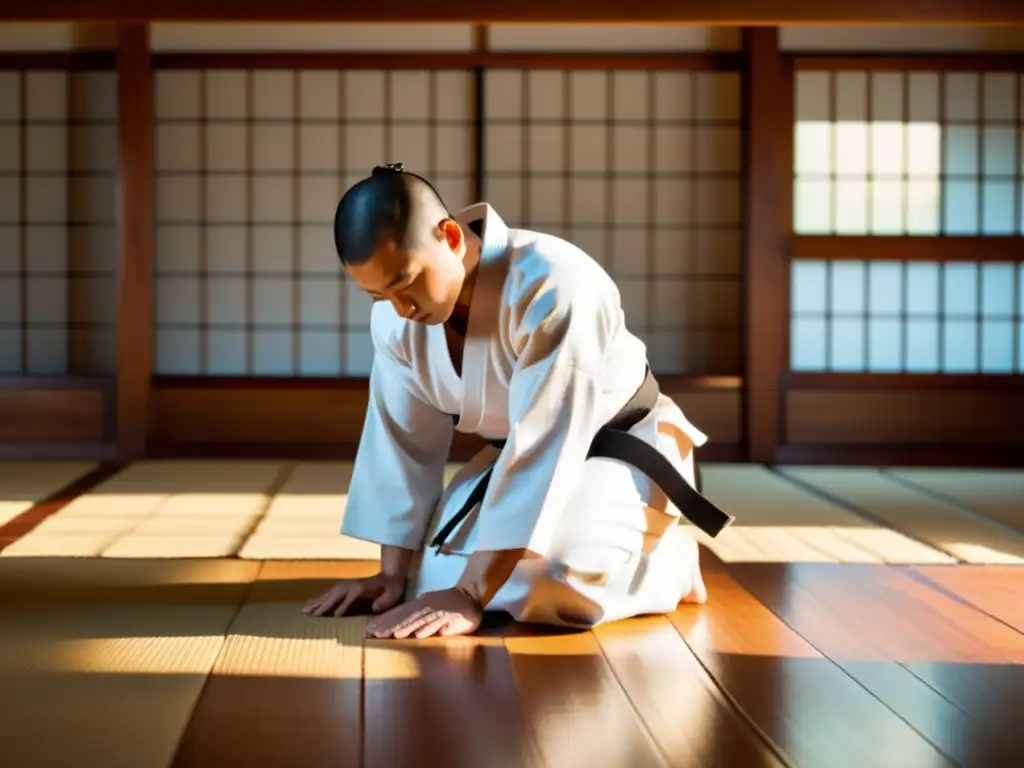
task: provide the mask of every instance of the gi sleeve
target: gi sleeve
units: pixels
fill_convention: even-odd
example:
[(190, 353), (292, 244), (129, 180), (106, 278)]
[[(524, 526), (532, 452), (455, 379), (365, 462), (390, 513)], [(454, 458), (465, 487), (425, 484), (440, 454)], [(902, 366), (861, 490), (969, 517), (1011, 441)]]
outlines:
[(522, 305), (514, 308), (512, 336), (519, 351), (509, 384), (509, 437), (494, 467), (479, 516), (473, 549), (480, 551), (525, 548), (542, 555), (550, 546), (556, 523), (580, 482), (589, 447), (599, 427), (600, 371), (614, 319), (614, 308), (601, 290), (578, 291), (545, 278), (524, 287)]
[(351, 479), (346, 509), (341, 528), (342, 534), (380, 544), (418, 550), (423, 546), (427, 529), (443, 491), (445, 463), (448, 457), (454, 430), (452, 419), (428, 402), (410, 364), (399, 359), (387, 343), (374, 339), (375, 355), (369, 382), (369, 402)]

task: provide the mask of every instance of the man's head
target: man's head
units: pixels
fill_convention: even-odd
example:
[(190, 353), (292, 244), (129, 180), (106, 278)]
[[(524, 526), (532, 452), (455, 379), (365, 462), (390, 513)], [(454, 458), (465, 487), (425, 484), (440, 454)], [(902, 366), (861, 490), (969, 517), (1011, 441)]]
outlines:
[(373, 174), (354, 185), (342, 197), (335, 213), (334, 234), (336, 249), (347, 271), (360, 287), (375, 299), (391, 301), (400, 316), (430, 324), (443, 323), (452, 315), (467, 274), (462, 260), (466, 249), (465, 234), (452, 218), (436, 190), (421, 177), (403, 171), (400, 164), (375, 168)]

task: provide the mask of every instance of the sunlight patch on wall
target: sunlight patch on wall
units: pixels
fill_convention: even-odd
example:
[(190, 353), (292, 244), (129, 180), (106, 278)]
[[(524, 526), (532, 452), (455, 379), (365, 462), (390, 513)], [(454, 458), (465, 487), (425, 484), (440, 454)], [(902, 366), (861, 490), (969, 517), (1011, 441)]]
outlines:
[(705, 27), (680, 24), (649, 24), (621, 25), (566, 23), (562, 24), (498, 24), (489, 26), (490, 48), (496, 51), (565, 51), (622, 52), (663, 51), (690, 52), (740, 50), (740, 33), (738, 28)]
[(466, 24), (355, 24), (331, 23), (309, 24), (254, 23), (244, 24), (154, 23), (151, 27), (151, 49), (157, 52), (181, 51), (228, 52), (253, 51), (350, 51), (376, 52), (441, 51), (472, 51), (474, 43), (473, 26)]
[(797, 81), (794, 159), (794, 230), (801, 235), (1014, 235), (1024, 231), (1021, 172), (1024, 167), (1024, 133), (1021, 128), (1020, 75), (1010, 72), (970, 73), (936, 73), (800, 72)]

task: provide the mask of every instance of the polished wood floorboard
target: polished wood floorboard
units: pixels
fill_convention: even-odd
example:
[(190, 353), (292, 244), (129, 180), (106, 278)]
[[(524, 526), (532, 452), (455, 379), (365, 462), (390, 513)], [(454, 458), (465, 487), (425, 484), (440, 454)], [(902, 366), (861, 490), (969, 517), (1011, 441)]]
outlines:
[[(671, 621), (662, 616), (645, 618), (598, 627), (594, 632), (612, 670), (635, 709), (670, 764), (695, 768), (719, 766), (749, 766), (753, 768), (776, 768), (784, 764), (717, 685)], [(704, 608), (690, 608), (680, 611), (684, 621), (704, 613)]]
[[(494, 618), (475, 637), (403, 642), (363, 641), (360, 658), (321, 672), (323, 678), (235, 673), (229, 657), (243, 622), (237, 621), (181, 742), (175, 765), (498, 766), (807, 766), (998, 766), (1024, 764), (1024, 746), (1015, 721), (1024, 701), (1024, 634), (982, 609), (991, 582), (1016, 595), (1024, 570), (970, 568), (960, 597), (927, 577), (931, 572), (880, 565), (724, 565), (705, 552), (710, 600), (706, 606), (681, 606), (674, 614), (611, 624), (590, 632), (541, 630)], [(266, 563), (241, 613), (265, 603), (291, 612), (335, 578), (372, 569), (370, 564)], [(300, 652), (306, 636), (289, 638), (279, 653)], [(961, 568), (938, 569), (947, 581)], [(249, 623), (254, 635), (272, 627)]]
[[(926, 766), (951, 765), (940, 752), (834, 661), (726, 573), (711, 573), (707, 579), (712, 601), (699, 613), (676, 612), (671, 619), (713, 678), (791, 766)], [(778, 566), (766, 566), (765, 576), (779, 573)]]
[[(175, 766), (345, 766), (378, 768), (422, 766), (593, 768), (607, 766), (867, 767), (952, 766), (983, 768), (1024, 764), (1018, 713), (1024, 709), (1024, 634), (1019, 625), (1024, 568), (996, 566), (905, 567), (876, 564), (725, 564), (703, 552), (710, 600), (706, 606), (681, 606), (674, 614), (615, 623), (589, 631), (546, 631), (493, 617), (477, 636), (423, 641), (365, 641), (363, 619), (311, 619), (298, 609), (338, 578), (374, 573), (374, 563), (215, 561), (152, 565), (156, 561), (5, 562), (0, 577), (0, 612), (13, 621), (26, 606), (73, 605), (85, 616), (91, 603), (109, 613), (145, 604), (151, 609), (222, 606), (232, 618), (185, 728), (176, 734)], [(69, 688), (57, 702), (49, 739), (61, 739), (69, 702), (83, 698)], [(20, 754), (3, 765), (32, 766), (31, 755)]]
[[(337, 768), (357, 768), (362, 765), (364, 661), (359, 635), (351, 638), (357, 645), (354, 653), (337, 655), (320, 664), (309, 653), (332, 651), (331, 630), (338, 622), (313, 622), (298, 611), (305, 599), (327, 589), (336, 579), (372, 574), (376, 567), (363, 563), (264, 563), (234, 624), (182, 739), (174, 763), (174, 767), (221, 766), (333, 766)], [(263, 648), (252, 646), (263, 639)]]
[[(965, 766), (1024, 765), (1024, 743), (1014, 725), (1024, 699), (1024, 635), (969, 604), (952, 598), (894, 567), (794, 565), (772, 568), (744, 565), (730, 567), (730, 573), (760, 601), (953, 763)], [(893, 736), (898, 730), (891, 723), (882, 730), (871, 730), (870, 747), (885, 764), (899, 755)], [(908, 765), (941, 765), (921, 747), (919, 756)]]
[(984, 612), (1024, 633), (1024, 568), (1017, 566), (963, 567), (938, 567), (915, 567), (913, 572), (958, 598), (976, 606)]
[(365, 656), (363, 740), (364, 766), (406, 766), (439, 765), (462, 767), (527, 768), (544, 765), (518, 699), (514, 665), (504, 642), (502, 626), (474, 637), (402, 641), (400, 646), (393, 642), (375, 640), (367, 642)]
[[(76, 611), (71, 634), (84, 633), (73, 647), (53, 641), (46, 650), (57, 663), (92, 664), (105, 675), (70, 677), (37, 695), (32, 710), (51, 714), (37, 725), (44, 742), (20, 734), (6, 746), (38, 744), (2, 760), (12, 768), (44, 764), (53, 744), (85, 756), (80, 765), (91, 768), (89, 730), (70, 726), (77, 712), (103, 720), (99, 708), (80, 705), (99, 691), (117, 698), (105, 712), (123, 713), (94, 732), (119, 733), (148, 696), (160, 712), (160, 693), (125, 692), (125, 680), (152, 666), (145, 639), (162, 633), (206, 647), (211, 637), (217, 644), (189, 699), (174, 710), (185, 715), (156, 737), (125, 734), (124, 758), (135, 768), (164, 767), (170, 747), (175, 768), (251, 766), (538, 768), (662, 767), (843, 768), (960, 766), (978, 768), (1024, 765), (1024, 746), (1018, 713), (1024, 710), (1024, 565), (903, 565), (832, 563), (723, 563), (706, 549), (702, 555), (711, 600), (704, 606), (681, 606), (674, 614), (614, 623), (589, 632), (541, 630), (491, 616), (475, 637), (408, 641), (366, 641), (363, 618), (313, 619), (300, 613), (301, 605), (340, 578), (372, 574), (376, 564), (350, 561), (136, 560), (0, 557), (0, 663), (16, 665), (17, 655), (4, 656), (6, 640), (33, 632), (31, 622), (6, 630), (24, 617)], [(0, 526), (0, 548), (12, 543), (115, 471), (103, 465)], [(195, 621), (162, 628), (163, 616), (191, 611), (225, 617), (213, 632), (187, 630)], [(5, 691), (0, 667), (0, 709), (19, 705)], [(121, 654), (99, 653), (89, 630)], [(106, 629), (85, 626), (97, 613), (107, 617)]]
[[(21, 723), (11, 713), (40, 712), (31, 728), (9, 725), (2, 766), (52, 765), (53, 754), (80, 754), (79, 766), (126, 765), (182, 768), (329, 766), (340, 768), (604, 768), (662, 766), (747, 768), (998, 767), (1024, 765), (1024, 741), (1018, 721), (1024, 706), (1024, 565), (903, 565), (832, 563), (723, 563), (706, 550), (702, 554), (711, 601), (705, 606), (681, 606), (674, 614), (615, 623), (588, 632), (543, 630), (492, 617), (475, 637), (408, 641), (366, 641), (363, 618), (313, 619), (300, 613), (301, 605), (340, 578), (372, 574), (376, 564), (350, 561), (134, 560), (0, 557), (0, 722)], [(4, 680), (5, 663), (18, 670), (15, 639), (32, 636), (43, 616), (73, 614), (67, 636), (40, 634), (38, 656), (91, 674), (42, 676), (18, 698)], [(114, 472), (104, 464), (0, 526), (0, 549), (12, 543)], [(212, 647), (205, 667), (195, 667), (188, 699), (170, 696), (186, 675), (169, 675), (149, 650), (153, 638), (159, 643)], [(221, 616), (211, 625), (188, 613)]]

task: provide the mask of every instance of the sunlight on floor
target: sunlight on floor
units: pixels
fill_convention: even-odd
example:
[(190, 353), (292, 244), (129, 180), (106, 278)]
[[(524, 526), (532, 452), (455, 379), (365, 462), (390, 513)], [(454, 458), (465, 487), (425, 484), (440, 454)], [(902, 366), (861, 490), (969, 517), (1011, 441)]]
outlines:
[[(737, 519), (715, 540), (695, 531), (696, 538), (725, 562), (812, 562), (914, 564), (1024, 563), (1024, 513), (1017, 499), (1024, 497), (1024, 472), (807, 467), (770, 468), (749, 464), (706, 464), (703, 468), (705, 494)], [(351, 462), (144, 461), (130, 466), (74, 500), (0, 551), (0, 559), (49, 557), (129, 559), (238, 558), (254, 560), (377, 560), (380, 546), (340, 535), (352, 468)], [(0, 525), (13, 518), (93, 467), (83, 463), (20, 462), (0, 464)], [(462, 465), (453, 463), (445, 469), (449, 481)]]

